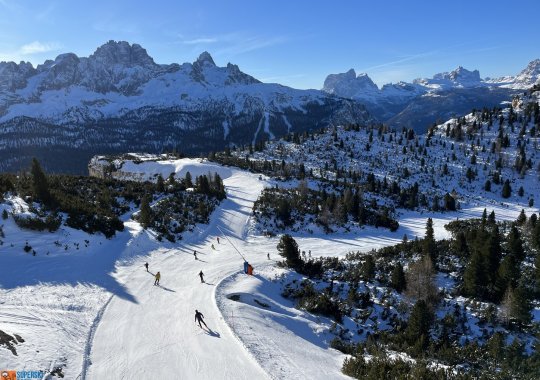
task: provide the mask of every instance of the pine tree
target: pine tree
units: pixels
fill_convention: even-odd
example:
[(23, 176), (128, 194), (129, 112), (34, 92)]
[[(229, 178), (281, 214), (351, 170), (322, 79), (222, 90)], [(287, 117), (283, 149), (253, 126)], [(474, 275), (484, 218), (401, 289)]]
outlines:
[(505, 198), (509, 198), (511, 195), (511, 191), (512, 191), (509, 180), (505, 180), (502, 190), (502, 197)]
[(51, 200), (51, 196), (49, 191), (49, 187), (46, 175), (42, 169), (40, 164), (36, 158), (33, 158), (32, 161), (31, 171), (32, 189), (33, 195), (39, 200), (41, 200), (44, 204), (48, 204)]
[(510, 287), (514, 287), (519, 279), (519, 265), (514, 255), (508, 253), (502, 260), (498, 270), (497, 276), (496, 289), (499, 297), (503, 295), (506, 290)]
[(213, 186), (215, 190), (216, 196), (219, 200), (226, 198), (225, 188), (222, 180), (219, 174), (215, 173), (213, 182)]
[(169, 185), (174, 186), (176, 183), (175, 177), (175, 173), (173, 172), (172, 171), (168, 177), (167, 181)]
[(456, 237), (453, 242), (453, 245), (454, 249), (458, 256), (465, 258), (469, 257), (469, 248), (468, 246), (466, 237), (464, 232), (460, 231), (456, 236)]
[(189, 190), (190, 187), (193, 187), (193, 180), (190, 172), (186, 172), (185, 183), (186, 181), (186, 186)]
[(150, 201), (148, 196), (144, 196), (141, 201), (139, 220), (140, 223), (145, 229), (149, 227), (152, 219), (152, 214), (153, 214), (152, 210), (150, 206)]
[(531, 320), (531, 315), (532, 307), (528, 290), (522, 285), (520, 285), (515, 289), (514, 293), (513, 316), (518, 323), (518, 324), (523, 325), (529, 324)]
[(365, 255), (365, 260), (362, 266), (362, 276), (365, 282), (366, 281), (370, 281), (374, 278), (376, 270), (375, 261), (372, 255), (367, 255), (366, 257)]
[(426, 348), (429, 342), (429, 331), (434, 317), (424, 300), (419, 300), (414, 305), (409, 318), (405, 332), (405, 335), (409, 344), (412, 345), (420, 341), (422, 348)]
[(527, 217), (525, 213), (524, 209), (522, 209), (516, 221), (517, 224), (521, 226), (522, 225), (527, 221)]
[(164, 180), (160, 173), (157, 178), (156, 185), (156, 190), (161, 193), (162, 193), (165, 191)]
[(397, 292), (401, 293), (406, 287), (406, 283), (405, 274), (403, 268), (403, 266), (399, 263), (397, 263), (392, 272), (391, 277), (391, 285)]
[(492, 359), (498, 361), (503, 359), (504, 354), (505, 340), (503, 334), (500, 332), (495, 332), (489, 340), (486, 345), (489, 354)]
[(481, 219), (481, 222), (482, 228), (486, 228), (485, 227), (487, 223), (487, 210), (488, 209), (484, 208)]
[(540, 222), (537, 222), (533, 230), (532, 235), (532, 242), (534, 246), (535, 246), (537, 250), (540, 250)]
[(278, 253), (285, 258), (285, 265), (290, 268), (297, 270), (301, 269), (303, 265), (303, 262), (300, 256), (300, 251), (296, 242), (290, 235), (286, 234), (281, 237), (279, 242), (277, 246)]
[(448, 193), (446, 193), (444, 197), (444, 206), (447, 211), (455, 211), (456, 209), (456, 202), (454, 198)]
[(435, 263), (436, 255), (436, 244), (434, 236), (433, 222), (432, 218), (427, 218), (425, 237), (423, 243), (423, 254), (429, 256), (432, 262)]
[(491, 210), (493, 211), (489, 214), (488, 219), (488, 224), (493, 225), (495, 224), (496, 220), (496, 218), (494, 210)]
[(339, 224), (345, 224), (348, 220), (348, 218), (346, 206), (343, 201), (340, 198), (335, 204), (333, 212), (334, 217), (335, 221)]
[(465, 269), (463, 277), (463, 288), (466, 295), (472, 297), (481, 297), (483, 293), (483, 287), (486, 282), (484, 276), (485, 274), (481, 255), (479, 251), (475, 250), (472, 254), (468, 263)]
[(285, 198), (281, 198), (278, 202), (278, 206), (276, 212), (276, 217), (280, 219), (286, 227), (292, 224), (291, 213), (291, 207), (289, 201)]
[(486, 242), (483, 246), (482, 254), (483, 258), (483, 263), (485, 284), (487, 291), (485, 295), (492, 299), (496, 297), (496, 290), (497, 272), (500, 265), (501, 256), (502, 256), (499, 228), (495, 224), (495, 226), (489, 235)]
[(197, 190), (199, 193), (209, 195), (211, 191), (210, 190), (210, 186), (209, 181), (207, 176), (203, 175), (196, 177), (196, 182)]
[(516, 226), (512, 226), (507, 238), (507, 244), (509, 253), (515, 257), (518, 262), (521, 262), (524, 258), (525, 254), (521, 238), (520, 233)]
[(539, 252), (536, 256), (535, 263), (535, 268), (534, 275), (535, 273), (536, 291), (539, 295), (540, 293), (540, 254)]

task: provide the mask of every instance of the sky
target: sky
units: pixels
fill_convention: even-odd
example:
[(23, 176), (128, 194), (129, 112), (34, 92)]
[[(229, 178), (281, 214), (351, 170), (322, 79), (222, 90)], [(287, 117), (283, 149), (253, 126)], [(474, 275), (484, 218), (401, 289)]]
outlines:
[(326, 75), (355, 69), (357, 73), (366, 72), (379, 86), (388, 82), (407, 81), (454, 69), (459, 66), (479, 70), (482, 77), (495, 77), (518, 74), (532, 59), (540, 58), (540, 31), (537, 17), (540, 13), (540, 0), (511, 1), (489, 0), (374, 1), (264, 0), (165, 1), (111, 0), (107, 1), (45, 0), (0, 0), (0, 61), (28, 61), (37, 65), (62, 53), (71, 52), (87, 57), (108, 40), (122, 40), (142, 45), (157, 63), (193, 62), (202, 51), (208, 51), (218, 65), (223, 66), (229, 62), (239, 65), (241, 70), (265, 82), (276, 82), (296, 88), (322, 88)]

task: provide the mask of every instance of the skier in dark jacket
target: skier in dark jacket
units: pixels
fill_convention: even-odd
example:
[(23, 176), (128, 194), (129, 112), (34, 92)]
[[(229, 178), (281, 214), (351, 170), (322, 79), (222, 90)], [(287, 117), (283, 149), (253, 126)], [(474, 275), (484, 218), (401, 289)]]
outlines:
[(147, 271), (148, 273), (149, 271), (149, 265), (147, 261), (144, 265)]
[(199, 274), (201, 281), (201, 283), (204, 283), (204, 277), (203, 279), (204, 273), (203, 275), (202, 269)]
[(198, 322), (199, 325), (202, 329), (201, 323), (205, 325), (206, 328), (208, 328), (208, 327), (204, 321), (204, 319), (203, 321), (204, 315), (202, 313), (197, 310), (195, 310), (195, 320), (196, 324)]

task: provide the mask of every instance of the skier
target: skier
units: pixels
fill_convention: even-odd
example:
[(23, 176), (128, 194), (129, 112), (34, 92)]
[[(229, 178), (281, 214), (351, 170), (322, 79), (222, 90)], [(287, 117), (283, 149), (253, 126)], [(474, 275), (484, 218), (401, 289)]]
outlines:
[(202, 328), (201, 323), (204, 324), (207, 329), (208, 329), (208, 327), (204, 321), (204, 319), (203, 321), (204, 315), (202, 313), (197, 310), (195, 310), (195, 322), (198, 322), (200, 327)]
[(214, 251), (215, 249), (214, 244), (212, 244), (211, 247)]
[(160, 272), (158, 271), (155, 276), (155, 280), (154, 285), (159, 285), (160, 280), (161, 276)]
[(193, 253), (195, 260), (197, 260), (197, 252), (195, 249)]
[(202, 271), (202, 269), (199, 274), (201, 281), (201, 283), (204, 283), (205, 282), (203, 277), (204, 275)]
[(146, 269), (147, 272), (149, 272), (149, 265), (147, 261), (144, 265)]
[(270, 255), (271, 254), (267, 253), (267, 259), (270, 260)]
[(218, 236), (217, 239), (217, 243), (220, 244), (220, 240)]

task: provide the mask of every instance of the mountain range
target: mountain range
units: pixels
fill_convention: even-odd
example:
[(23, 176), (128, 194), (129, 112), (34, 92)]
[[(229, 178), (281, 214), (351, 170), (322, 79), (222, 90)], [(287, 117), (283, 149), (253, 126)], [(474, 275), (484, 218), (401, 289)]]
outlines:
[(158, 65), (139, 44), (110, 41), (99, 47), (90, 57), (79, 57), (73, 53), (63, 54), (34, 68), (30, 63), (0, 62), (0, 171), (12, 171), (27, 167), (30, 158), (36, 156), (48, 170), (60, 172), (85, 173), (90, 156), (100, 153), (113, 153), (131, 151), (144, 151), (152, 153), (175, 150), (187, 154), (201, 154), (223, 149), (227, 146), (253, 143), (295, 131), (299, 132), (332, 124), (372, 122), (372, 118), (360, 102), (348, 99), (317, 90), (297, 90), (277, 84), (263, 83), (240, 70), (238, 66), (230, 63), (225, 67), (217, 66), (209, 53), (204, 52), (193, 63)]
[(279, 137), (291, 132), (303, 132), (334, 124), (365, 124), (383, 122), (395, 127), (407, 127), (423, 133), (434, 123), (478, 108), (495, 106), (540, 81), (540, 60), (533, 61), (517, 76), (483, 80), (477, 70), (470, 71), (460, 67), (452, 72), (438, 74), (431, 78), (385, 85), (380, 88), (365, 74), (358, 74), (352, 69), (345, 73), (328, 75), (321, 90), (299, 90), (273, 83), (264, 83), (241, 71), (238, 66), (230, 63), (223, 67), (217, 66), (209, 52), (204, 52), (192, 63), (157, 64), (142, 46), (122, 41), (108, 41), (88, 57), (79, 57), (72, 53), (62, 54), (35, 67), (30, 63), (0, 62), (0, 171), (15, 171), (27, 168), (32, 157), (37, 157), (48, 171), (86, 174), (89, 160), (93, 155), (129, 152), (157, 153), (175, 151), (190, 155), (199, 155), (233, 146), (254, 144), (258, 141)]
[(482, 79), (478, 70), (469, 71), (461, 66), (450, 72), (439, 73), (430, 78), (415, 79), (412, 83), (402, 82), (384, 85), (380, 88), (364, 73), (358, 74), (352, 69), (344, 73), (328, 75), (324, 83), (323, 91), (346, 98), (358, 100), (364, 104), (374, 117), (381, 121), (397, 127), (413, 128), (418, 132), (425, 132), (430, 125), (470, 111), (473, 108), (493, 107), (498, 105), (513, 95), (521, 92), (540, 82), (540, 58), (532, 61), (518, 75), (499, 78), (488, 78)]

